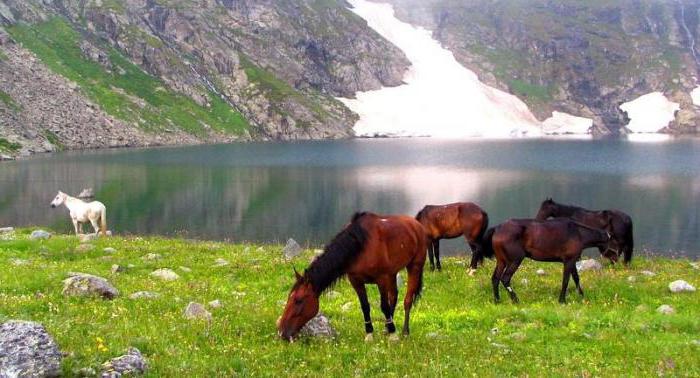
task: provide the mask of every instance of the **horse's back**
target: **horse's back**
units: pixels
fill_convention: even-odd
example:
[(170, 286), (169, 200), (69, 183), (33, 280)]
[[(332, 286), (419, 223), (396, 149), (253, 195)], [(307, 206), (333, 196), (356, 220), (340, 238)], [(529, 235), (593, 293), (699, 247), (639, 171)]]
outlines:
[(359, 266), (370, 266), (378, 273), (387, 270), (393, 270), (397, 271), (404, 267), (421, 254), (425, 254), (427, 246), (427, 238), (425, 230), (421, 224), (412, 217), (401, 215), (380, 215), (369, 213), (361, 219), (361, 225), (367, 233), (368, 240), (357, 264)]

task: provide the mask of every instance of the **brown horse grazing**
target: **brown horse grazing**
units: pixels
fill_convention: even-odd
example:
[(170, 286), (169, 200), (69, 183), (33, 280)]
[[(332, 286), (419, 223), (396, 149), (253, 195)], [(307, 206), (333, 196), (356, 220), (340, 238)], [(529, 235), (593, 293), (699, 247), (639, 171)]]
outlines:
[(404, 300), (405, 317), (403, 327), (403, 333), (408, 335), (410, 311), (414, 301), (419, 298), (422, 288), (422, 278), (427, 240), (423, 227), (410, 216), (382, 216), (371, 213), (356, 213), (349, 224), (325, 247), (324, 253), (317, 257), (305, 271), (303, 276), (296, 273), (296, 281), (291, 290), (284, 312), (278, 321), (278, 333), (285, 340), (291, 340), (311, 318), (317, 314), (319, 307), (319, 295), (343, 276), (347, 275), (350, 282), (357, 293), (364, 316), (366, 332), (369, 338), (373, 331), (370, 313), (370, 306), (364, 284), (371, 283), (377, 284), (381, 298), (381, 308), (386, 318), (386, 329), (390, 334), (396, 331), (393, 319), (398, 293), (396, 277), (398, 272), (405, 267), (408, 273), (407, 290)]
[(488, 230), (484, 238), (483, 252), (485, 257), (496, 256), (497, 265), (492, 276), (493, 293), (496, 302), (500, 302), (499, 281), (505, 286), (513, 302), (517, 303), (518, 299), (510, 284), (512, 277), (525, 257), (540, 261), (563, 262), (564, 266), (562, 287), (559, 299), (559, 303), (565, 303), (566, 293), (570, 275), (572, 276), (580, 295), (583, 295), (575, 262), (580, 258), (583, 249), (591, 247), (605, 248), (611, 239), (610, 233), (604, 230), (596, 229), (571, 220), (566, 218), (559, 218), (551, 220), (541, 221), (529, 219), (509, 220), (502, 224)]
[(437, 269), (441, 270), (439, 251), (439, 244), (441, 239), (451, 239), (464, 235), (472, 251), (472, 257), (470, 267), (470, 275), (474, 272), (479, 262), (484, 261), (481, 252), (481, 242), (489, 221), (488, 214), (475, 204), (467, 202), (460, 202), (444, 205), (427, 205), (416, 215), (416, 219), (425, 227), (429, 238), (428, 253), (431, 267), (434, 271), (437, 263)]
[(618, 210), (610, 210), (594, 211), (575, 206), (565, 205), (557, 203), (550, 198), (542, 202), (541, 206), (535, 219), (540, 220), (544, 220), (553, 217), (566, 217), (578, 222), (594, 228), (603, 229), (611, 233), (613, 239), (613, 243), (604, 249), (599, 249), (601, 254), (612, 262), (616, 262), (621, 254), (624, 254), (624, 261), (625, 265), (629, 264), (632, 258), (634, 245), (633, 230), (633, 225), (631, 217), (627, 214)]

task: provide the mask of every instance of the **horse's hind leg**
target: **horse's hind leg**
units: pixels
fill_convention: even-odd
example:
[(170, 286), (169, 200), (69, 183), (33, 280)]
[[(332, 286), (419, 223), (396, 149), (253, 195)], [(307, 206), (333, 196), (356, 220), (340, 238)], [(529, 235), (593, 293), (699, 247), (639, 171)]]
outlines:
[(431, 239), (429, 239), (428, 242), (428, 256), (430, 264), (431, 271), (435, 269), (434, 256), (434, 249), (433, 251), (434, 245), (434, 241)]
[(467, 241), (469, 245), (472, 252), (472, 256), (470, 264), (470, 268), (469, 275), (473, 275), (475, 272), (478, 266), (479, 261), (482, 260), (481, 255), (481, 251), (479, 247), (476, 243), (472, 242), (467, 239)]
[(564, 262), (564, 268), (562, 286), (561, 292), (559, 298), (559, 303), (566, 303), (566, 295), (570, 278), (572, 271), (576, 269), (575, 263), (577, 259), (569, 259)]
[(373, 327), (370, 315), (370, 305), (368, 300), (366, 291), (364, 283), (360, 280), (355, 277), (349, 276), (349, 280), (355, 291), (359, 299), (364, 318), (365, 326), (365, 330), (368, 337), (373, 333)]
[(493, 292), (494, 296), (494, 300), (496, 303), (500, 302), (500, 295), (499, 290), (500, 278), (504, 270), (505, 266), (505, 262), (498, 260), (491, 279), (492, 281)]
[(91, 225), (92, 225), (95, 231), (95, 235), (98, 235), (99, 233), (99, 228), (98, 219), (94, 219), (90, 218)]
[(403, 328), (403, 334), (407, 336), (410, 332), (409, 328), (410, 314), (413, 304), (417, 299), (421, 292), (422, 288), (422, 278), (424, 261), (415, 261), (415, 260), (407, 266), (408, 278), (406, 294), (404, 300), (404, 308), (405, 314)]
[(393, 317), (396, 305), (398, 292), (396, 281), (396, 276), (390, 276), (392, 275), (383, 277), (378, 282), (381, 300), (381, 307), (386, 319), (386, 329), (389, 334), (393, 333), (397, 330), (393, 321)]
[(440, 239), (436, 239), (433, 243), (437, 270), (440, 271), (441, 271), (441, 266), (439, 253), (440, 245)]
[(511, 286), (511, 281), (512, 277), (519, 267), (524, 257), (519, 256), (517, 259), (509, 264), (504, 271), (501, 278), (501, 281), (505, 287), (508, 292), (513, 303), (519, 303), (518, 297)]

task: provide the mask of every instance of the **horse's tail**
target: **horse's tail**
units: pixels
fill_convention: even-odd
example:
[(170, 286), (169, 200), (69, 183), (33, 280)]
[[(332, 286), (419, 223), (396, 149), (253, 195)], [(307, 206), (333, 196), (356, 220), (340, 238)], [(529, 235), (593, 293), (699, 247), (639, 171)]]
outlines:
[(477, 249), (472, 252), (476, 254), (476, 263), (481, 263), (484, 259), (483, 251), (482, 253), (483, 245), (482, 247), (484, 237), (489, 225), (489, 217), (487, 213), (482, 210), (482, 221), (481, 228), (474, 242), (475, 242)]
[(492, 243), (493, 234), (494, 234), (496, 227), (492, 227), (487, 230), (483, 236), (481, 247), (481, 254), (482, 260), (484, 257), (489, 258), (493, 258), (495, 254)]
[(631, 219), (627, 219), (626, 229), (624, 241), (625, 245), (623, 246), (624, 258), (624, 264), (629, 264), (631, 261), (633, 253), (634, 245), (633, 228), (633, 224)]
[(103, 207), (100, 217), (100, 229), (102, 236), (106, 236), (107, 234), (107, 226), (106, 211), (106, 207)]

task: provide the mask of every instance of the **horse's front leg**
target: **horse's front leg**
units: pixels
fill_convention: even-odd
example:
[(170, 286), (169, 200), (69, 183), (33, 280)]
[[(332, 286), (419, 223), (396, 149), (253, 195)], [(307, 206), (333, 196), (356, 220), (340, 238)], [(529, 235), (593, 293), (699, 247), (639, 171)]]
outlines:
[(433, 240), (429, 240), (428, 243), (428, 256), (430, 264), (430, 267), (431, 271), (435, 270), (434, 255), (434, 242)]
[(74, 226), (74, 228), (76, 235), (80, 235), (80, 228), (81, 228), (80, 224), (76, 218), (72, 218), (72, 222)]
[(477, 269), (479, 261), (482, 260), (480, 247), (478, 244), (471, 242), (468, 239), (467, 241), (472, 251), (472, 256), (470, 264), (469, 275), (472, 276), (474, 275)]
[(370, 313), (370, 305), (368, 299), (364, 282), (358, 278), (354, 276), (347, 276), (356, 293), (360, 302), (360, 303), (364, 318), (366, 335), (366, 340), (369, 341), (372, 339), (373, 329)]
[(559, 298), (559, 302), (563, 304), (566, 303), (566, 295), (570, 278), (571, 272), (576, 269), (576, 258), (573, 259), (565, 260), (564, 263), (563, 279), (561, 292)]

